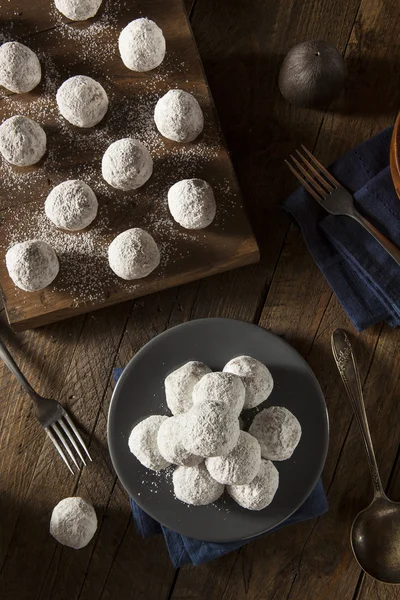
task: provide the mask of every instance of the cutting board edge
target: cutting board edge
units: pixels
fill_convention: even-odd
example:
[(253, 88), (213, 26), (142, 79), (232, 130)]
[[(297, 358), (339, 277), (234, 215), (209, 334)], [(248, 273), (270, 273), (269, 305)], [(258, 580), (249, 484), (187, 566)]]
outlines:
[[(5, 305), (5, 310), (8, 322), (13, 331), (20, 332), (31, 329), (54, 323), (70, 318), (86, 314), (93, 313), (99, 310), (153, 294), (163, 290), (175, 287), (179, 285), (171, 281), (171, 285), (163, 286), (159, 289), (152, 290), (142, 295), (133, 293), (131, 297), (127, 297), (122, 300), (116, 299), (104, 302), (101, 306), (91, 306), (84, 304), (74, 307), (70, 307), (48, 312), (32, 317), (27, 317), (13, 318), (9, 313)], [(254, 242), (253, 249), (246, 254), (236, 258), (235, 260), (228, 264), (219, 266), (211, 269), (207, 272), (200, 276), (193, 272), (193, 278), (186, 278), (184, 283), (188, 283), (204, 279), (210, 276), (247, 266), (259, 262), (260, 258), (260, 253), (258, 245), (254, 237)]]

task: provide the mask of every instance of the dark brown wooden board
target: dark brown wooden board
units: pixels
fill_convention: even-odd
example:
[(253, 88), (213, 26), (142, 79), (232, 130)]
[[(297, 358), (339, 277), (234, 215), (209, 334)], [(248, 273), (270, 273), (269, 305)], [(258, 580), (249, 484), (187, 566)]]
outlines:
[[(3, 185), (0, 193), (1, 223), (0, 281), (9, 322), (15, 330), (32, 328), (255, 262), (259, 259), (258, 247), (248, 221), (230, 159), (223, 142), (212, 101), (194, 39), (181, 0), (136, 1), (126, 5), (114, 5), (94, 23), (64, 24), (52, 7), (52, 0), (45, 0), (31, 16), (32, 31), (38, 30), (41, 20), (50, 18), (48, 29), (29, 38), (30, 47), (44, 57), (44, 80), (37, 90), (23, 96), (9, 95), (0, 102), (0, 120), (22, 112), (40, 121), (48, 134), (48, 155), (38, 165), (28, 169), (16, 169), (3, 164)], [(60, 249), (60, 273), (54, 283), (40, 292), (30, 293), (16, 288), (5, 269), (4, 254), (11, 243), (32, 238), (44, 239), (42, 227), (50, 229), (43, 214), (44, 199), (54, 185), (71, 178), (80, 178), (92, 185), (100, 201), (99, 217), (87, 233), (67, 234), (68, 240), (95, 236), (96, 257), (87, 252), (75, 262), (71, 261), (72, 252), (68, 246)], [(148, 146), (154, 158), (154, 174), (146, 186), (133, 193), (118, 192), (101, 179), (101, 157), (110, 142), (128, 135), (134, 135)], [(54, 93), (63, 80), (75, 74), (90, 75), (103, 84), (110, 97), (109, 111), (104, 121), (92, 130), (81, 130), (68, 125), (57, 112)], [(205, 117), (205, 129), (199, 139), (189, 145), (165, 141), (156, 130), (152, 116), (156, 100), (172, 88), (180, 88), (192, 92), (201, 104)], [(132, 282), (121, 280), (109, 269), (106, 250), (114, 237), (129, 227), (142, 227), (151, 233), (161, 248), (161, 266), (146, 278)], [(118, 34), (128, 22), (144, 14), (159, 24), (167, 38), (167, 56), (160, 68), (148, 73), (134, 73), (125, 68), (118, 54)], [(168, 188), (176, 181), (191, 177), (202, 177), (214, 187), (217, 204), (217, 216), (212, 225), (201, 231), (185, 230), (173, 221), (169, 213), (166, 200)], [(89, 274), (88, 265), (96, 269)]]

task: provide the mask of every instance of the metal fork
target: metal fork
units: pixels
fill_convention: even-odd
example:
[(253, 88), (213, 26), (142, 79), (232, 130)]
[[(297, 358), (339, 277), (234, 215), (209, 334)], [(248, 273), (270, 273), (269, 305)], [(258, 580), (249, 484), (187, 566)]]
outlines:
[(300, 151), (296, 150), (299, 160), (295, 156), (290, 155), (293, 164), (286, 160), (285, 161), (292, 172), (304, 187), (323, 208), (328, 212), (334, 215), (344, 215), (352, 218), (358, 222), (365, 230), (369, 232), (397, 263), (400, 265), (400, 250), (355, 209), (353, 196), (341, 185), (313, 155), (309, 150), (302, 145), (302, 150), (308, 156), (308, 160)]
[(61, 404), (54, 400), (45, 398), (35, 392), (22, 373), (4, 344), (0, 338), (0, 357), (34, 401), (36, 416), (39, 422), (56, 448), (71, 473), (75, 473), (68, 462), (64, 449), (79, 472), (80, 468), (72, 450), (73, 448), (86, 467), (85, 459), (79, 446), (79, 444), (91, 462), (92, 459), (81, 436), (73, 422)]

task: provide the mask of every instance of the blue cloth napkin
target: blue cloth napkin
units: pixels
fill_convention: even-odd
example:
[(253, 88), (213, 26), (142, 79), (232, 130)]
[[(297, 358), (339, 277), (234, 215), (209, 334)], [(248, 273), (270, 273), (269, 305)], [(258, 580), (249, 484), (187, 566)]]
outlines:
[[(393, 327), (400, 325), (400, 268), (372, 236), (365, 231), (358, 223), (349, 217), (328, 215), (303, 188), (299, 188), (282, 203), (284, 208), (295, 218), (301, 229), (307, 245), (315, 261), (332, 288), (356, 329), (360, 331), (378, 322), (385, 321)], [(353, 194), (358, 210), (388, 238), (400, 248), (400, 203), (392, 182), (389, 165), (389, 156), (392, 128), (389, 128), (347, 153), (329, 167), (330, 172)]]
[[(221, 543), (207, 542), (191, 538), (180, 534), (160, 524), (146, 513), (130, 498), (133, 517), (137, 531), (145, 538), (157, 534), (163, 534), (173, 566), (177, 568), (187, 564), (200, 565), (222, 556), (240, 548), (251, 541), (261, 536), (229, 543)], [(299, 509), (285, 521), (273, 529), (269, 533), (283, 527), (315, 518), (327, 512), (328, 504), (321, 480), (319, 480), (310, 495)], [(123, 369), (119, 368), (113, 371), (114, 381), (118, 381)]]

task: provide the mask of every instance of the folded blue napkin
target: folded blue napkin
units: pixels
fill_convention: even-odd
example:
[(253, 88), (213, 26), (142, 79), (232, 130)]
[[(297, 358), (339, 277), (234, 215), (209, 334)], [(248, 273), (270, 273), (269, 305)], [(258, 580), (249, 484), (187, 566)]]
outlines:
[[(229, 543), (218, 543), (201, 541), (180, 534), (160, 524), (147, 514), (130, 498), (133, 517), (137, 531), (145, 538), (157, 534), (163, 534), (173, 566), (177, 568), (187, 564), (200, 565), (238, 549), (261, 536)], [(327, 512), (328, 504), (321, 480), (320, 479), (314, 489), (301, 507), (285, 521), (273, 529), (269, 533), (283, 527), (315, 518)], [(118, 381), (123, 369), (119, 368), (113, 371), (114, 381)]]
[[(315, 261), (332, 288), (356, 329), (360, 331), (378, 322), (385, 321), (393, 327), (400, 325), (400, 268), (372, 236), (365, 231), (359, 224), (349, 217), (328, 215), (303, 188), (299, 188), (283, 202), (283, 207), (295, 218), (301, 229), (307, 245)], [(389, 128), (347, 153), (329, 167), (330, 172), (352, 193), (356, 201), (356, 208), (391, 241), (400, 248), (400, 203), (392, 182), (389, 165), (389, 156), (392, 128)]]

